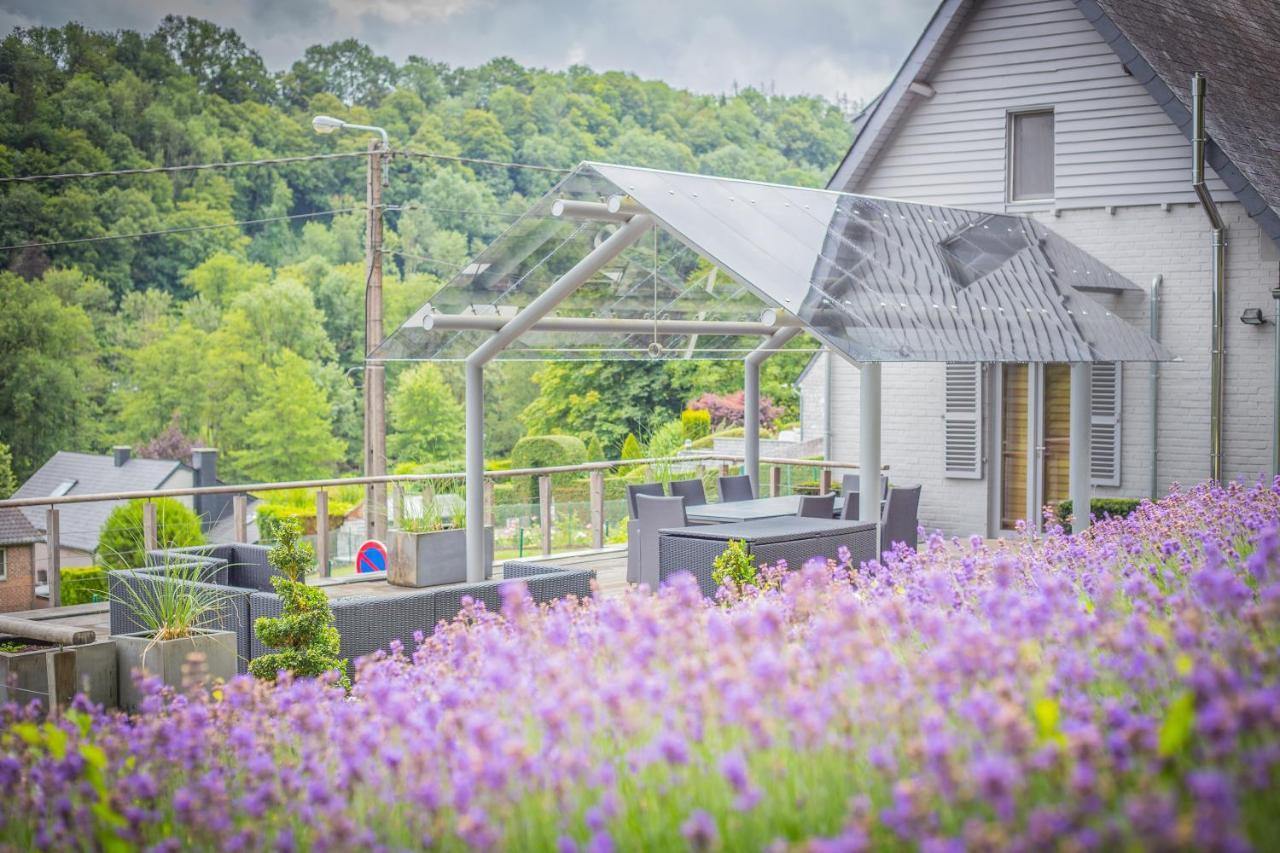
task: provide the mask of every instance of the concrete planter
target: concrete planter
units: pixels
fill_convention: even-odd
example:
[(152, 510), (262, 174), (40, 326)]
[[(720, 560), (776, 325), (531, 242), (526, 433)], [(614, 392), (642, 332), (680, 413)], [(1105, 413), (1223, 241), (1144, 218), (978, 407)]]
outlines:
[(67, 703), (73, 696), (50, 697), (50, 684), (54, 682), (52, 654), (59, 651), (71, 651), (75, 656), (73, 692), (85, 693), (91, 702), (110, 708), (116, 707), (118, 702), (117, 662), (115, 644), (111, 639), (78, 646), (60, 646), (32, 641), (33, 648), (19, 652), (0, 652), (0, 702), (14, 701), (24, 705), (33, 699), (39, 699), (48, 707), (56, 703)]
[(116, 644), (120, 705), (127, 710), (135, 710), (144, 697), (134, 681), (134, 671), (140, 671), (148, 677), (159, 677), (165, 685), (182, 690), (194, 685), (185, 683), (183, 667), (192, 654), (200, 654), (204, 656), (203, 673), (197, 684), (210, 686), (217, 681), (228, 681), (237, 674), (237, 637), (234, 632), (198, 630), (189, 637), (155, 642), (150, 631), (112, 636)]
[[(388, 582), (395, 585), (417, 588), (466, 582), (466, 530), (460, 528), (426, 533), (394, 531), (389, 555), (390, 561), (387, 578)], [(494, 532), (492, 526), (485, 526), (486, 577), (490, 576), (494, 555)]]

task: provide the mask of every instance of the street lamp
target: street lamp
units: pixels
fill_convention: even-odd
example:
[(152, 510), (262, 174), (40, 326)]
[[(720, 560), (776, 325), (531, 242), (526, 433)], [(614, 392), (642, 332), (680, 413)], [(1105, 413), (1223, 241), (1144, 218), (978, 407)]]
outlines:
[[(382, 189), (387, 180), (383, 160), (390, 146), (387, 131), (380, 127), (355, 124), (327, 115), (316, 115), (312, 122), (313, 129), (319, 134), (329, 134), (342, 129), (369, 131), (381, 135), (381, 142), (371, 142), (367, 166), (367, 210), (366, 347), (364, 394), (365, 412), (364, 435), (364, 469), (366, 477), (381, 477), (386, 475), (385, 383), (383, 366), (369, 360), (383, 340), (382, 277)], [(380, 482), (365, 485), (365, 518), (367, 538), (387, 540), (387, 515), (386, 483)]]

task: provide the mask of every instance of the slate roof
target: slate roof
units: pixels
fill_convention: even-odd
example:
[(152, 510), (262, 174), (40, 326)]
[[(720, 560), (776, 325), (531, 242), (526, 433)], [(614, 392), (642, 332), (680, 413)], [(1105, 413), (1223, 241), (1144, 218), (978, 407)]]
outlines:
[(1190, 82), (1193, 72), (1202, 71), (1207, 78), (1205, 112), (1208, 144), (1205, 158), (1270, 237), (1280, 243), (1280, 3), (1275, 0), (1073, 0), (1137, 80), (1143, 84), (1179, 128), (1190, 137)]
[[(60, 451), (52, 457), (15, 492), (13, 498), (41, 497), (50, 495), (61, 483), (74, 480), (76, 484), (65, 494), (69, 495), (156, 489), (177, 471), (187, 467), (177, 461), (132, 458), (123, 465), (117, 467), (112, 456)], [(64, 505), (60, 509), (60, 542), (63, 547), (90, 552), (96, 549), (100, 530), (110, 512), (124, 501), (107, 501)], [(42, 534), (45, 528), (45, 507), (28, 507), (21, 510), (30, 524)]]
[(0, 546), (27, 544), (42, 541), (44, 537), (30, 522), (19, 509), (13, 508), (0, 509)]
[[(1267, 235), (1280, 245), (1280, 83), (1280, 3), (1276, 0), (1072, 0), (1134, 77), (1148, 91), (1178, 128), (1190, 139), (1190, 88), (1193, 71), (1206, 74), (1207, 161)], [(856, 128), (855, 139), (827, 187), (842, 191), (854, 186), (892, 136), (894, 129), (919, 97), (910, 91), (911, 82), (925, 80), (944, 55), (949, 42), (981, 0), (943, 0), (885, 93), (871, 105)], [(1190, 171), (1190, 150), (1188, 146), (1188, 182)]]

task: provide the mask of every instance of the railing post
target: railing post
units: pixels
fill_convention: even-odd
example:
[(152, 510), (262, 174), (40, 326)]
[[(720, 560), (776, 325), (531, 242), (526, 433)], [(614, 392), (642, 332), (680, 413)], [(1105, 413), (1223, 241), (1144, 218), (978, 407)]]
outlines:
[(820, 473), (820, 485), (819, 494), (825, 495), (831, 492), (832, 486), (832, 476), (831, 469), (823, 467)]
[(487, 479), (484, 482), (484, 522), (485, 526), (494, 526), (496, 510), (495, 507), (495, 484), (493, 480)]
[(773, 465), (770, 470), (770, 496), (777, 497), (781, 495), (781, 482), (782, 466), (778, 465)]
[(46, 515), (46, 572), (50, 606), (57, 607), (61, 605), (60, 550), (60, 528), (59, 513), (56, 507), (50, 507)]
[(405, 503), (404, 485), (398, 482), (393, 484), (393, 518), (397, 526), (402, 526), (404, 521)]
[(550, 476), (545, 475), (538, 477), (539, 495), (539, 503), (542, 549), (542, 555), (547, 555), (551, 554), (552, 531), (552, 485)]
[(590, 510), (591, 540), (593, 549), (602, 549), (604, 544), (604, 471), (601, 469), (591, 470), (589, 480)]
[(326, 490), (320, 489), (315, 494), (316, 530), (317, 542), (316, 553), (320, 576), (325, 577), (330, 577), (329, 522), (329, 509), (328, 494)]
[(237, 494), (232, 497), (233, 521), (233, 533), (235, 542), (248, 543), (247, 521), (248, 511), (248, 500), (245, 494)]
[(730, 467), (728, 462), (721, 462), (720, 467), (720, 476), (726, 477), (729, 476)]
[(143, 505), (143, 513), (142, 522), (143, 530), (144, 550), (149, 551), (156, 550), (158, 547), (157, 513), (155, 504), (148, 499)]

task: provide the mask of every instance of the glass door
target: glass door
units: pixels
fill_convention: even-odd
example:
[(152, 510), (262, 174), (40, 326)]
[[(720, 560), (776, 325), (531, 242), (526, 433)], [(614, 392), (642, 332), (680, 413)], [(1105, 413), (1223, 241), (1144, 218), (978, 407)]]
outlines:
[(1042, 525), (1042, 506), (1067, 499), (1069, 492), (1070, 369), (1068, 365), (1056, 364), (1042, 365), (1011, 364), (1003, 366), (1000, 399), (1001, 436), (999, 526), (1001, 531), (1015, 531), (1018, 520), (1024, 520), (1038, 530)]

